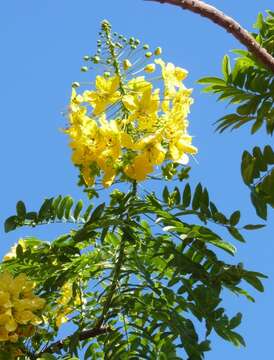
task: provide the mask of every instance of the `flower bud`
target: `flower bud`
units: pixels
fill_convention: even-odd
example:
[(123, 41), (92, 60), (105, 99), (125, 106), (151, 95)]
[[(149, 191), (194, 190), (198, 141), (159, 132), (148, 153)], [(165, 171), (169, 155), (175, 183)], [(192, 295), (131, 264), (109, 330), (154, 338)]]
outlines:
[(148, 73), (153, 73), (155, 70), (155, 66), (156, 68), (155, 64), (151, 63), (152, 64), (147, 64), (149, 65), (145, 66), (144, 71)]
[(148, 58), (150, 58), (152, 56), (152, 52), (146, 52), (145, 56)]
[(93, 62), (97, 64), (98, 63), (100, 62), (100, 57), (97, 55), (95, 55), (92, 59)]
[(108, 76), (109, 78), (111, 74), (109, 73), (111, 72), (104, 72), (104, 77), (108, 78)]
[(87, 66), (83, 66), (82, 68), (81, 66), (81, 71), (83, 72), (87, 72), (88, 71), (88, 67)]
[(150, 45), (147, 44), (143, 45), (143, 49), (146, 50), (150, 49), (149, 48), (149, 46)]
[(73, 88), (77, 88), (80, 87), (80, 83), (78, 82), (73, 82), (72, 85)]
[(132, 66), (131, 62), (127, 59), (126, 58), (123, 62), (123, 66), (124, 70), (127, 70)]
[(162, 48), (161, 47), (157, 47), (154, 52), (155, 55), (157, 56), (162, 54)]
[(101, 23), (101, 26), (103, 30), (110, 30), (111, 29), (111, 25), (110, 24), (107, 20), (103, 20)]
[(83, 58), (84, 61), (87, 61), (91, 58), (87, 55), (85, 55)]

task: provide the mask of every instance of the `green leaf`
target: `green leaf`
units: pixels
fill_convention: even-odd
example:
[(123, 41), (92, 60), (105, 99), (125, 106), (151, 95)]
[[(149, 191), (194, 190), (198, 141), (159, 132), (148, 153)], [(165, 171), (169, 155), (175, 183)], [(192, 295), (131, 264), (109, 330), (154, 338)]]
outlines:
[(90, 215), (91, 212), (93, 208), (93, 204), (90, 204), (87, 208), (83, 216), (84, 220), (87, 221), (89, 219)]
[(83, 209), (83, 201), (81, 200), (79, 200), (76, 205), (74, 210), (73, 215), (74, 219), (76, 220), (78, 219), (82, 209)]
[(254, 287), (256, 289), (261, 292), (264, 292), (264, 288), (261, 281), (256, 277), (255, 276), (251, 276), (245, 275), (244, 278), (244, 280)]
[(98, 205), (93, 212), (90, 217), (88, 221), (88, 223), (91, 223), (96, 221), (100, 218), (104, 211), (105, 207), (105, 203), (101, 203), (103, 204)]
[(193, 210), (197, 210), (200, 206), (200, 204), (202, 193), (203, 192), (202, 185), (199, 183), (196, 187), (193, 198), (192, 202), (192, 206)]
[(209, 84), (207, 83), (215, 84), (224, 85), (226, 84), (224, 80), (216, 77), (205, 77), (200, 79), (196, 82), (198, 83), (201, 84)]
[(252, 136), (254, 134), (260, 129), (263, 124), (263, 119), (264, 121), (263, 117), (257, 117), (257, 119), (252, 126), (251, 131)]
[(274, 164), (274, 152), (271, 146), (267, 145), (266, 145), (264, 149), (263, 155), (265, 160), (268, 164)]
[(245, 230), (254, 230), (262, 228), (266, 226), (265, 224), (253, 224), (255, 225), (251, 224), (248, 224), (243, 227)]
[(227, 227), (228, 230), (231, 235), (237, 240), (243, 242), (245, 242), (245, 240), (238, 230), (234, 227)]
[(5, 221), (4, 227), (5, 231), (5, 232), (9, 232), (15, 230), (18, 224), (18, 220), (17, 216), (12, 216), (8, 218)]
[(18, 201), (16, 205), (17, 214), (18, 218), (20, 221), (24, 221), (26, 217), (26, 209), (25, 205), (23, 201)]
[(255, 165), (253, 157), (246, 151), (244, 151), (242, 155), (241, 170), (242, 177), (246, 185), (248, 185), (251, 183), (252, 183), (254, 176), (254, 165)]
[(16, 257), (20, 259), (21, 258), (23, 257), (23, 249), (21, 245), (19, 243), (16, 247)]
[(251, 200), (253, 205), (254, 205), (256, 212), (258, 216), (265, 220), (267, 219), (267, 205), (263, 199), (254, 192), (251, 192)]
[(168, 203), (169, 196), (169, 192), (167, 186), (165, 186), (163, 190), (162, 196), (164, 201), (166, 202), (164, 203)]
[(229, 79), (231, 72), (230, 60), (228, 56), (226, 54), (223, 59), (222, 66), (222, 71), (225, 81), (227, 82)]
[(238, 223), (240, 219), (241, 214), (240, 211), (235, 211), (230, 217), (229, 221), (231, 225), (232, 226), (236, 226)]
[(237, 313), (230, 321), (229, 328), (232, 329), (236, 328), (237, 327), (241, 324), (242, 316), (242, 314), (241, 313)]
[(57, 214), (57, 218), (61, 220), (63, 218), (66, 204), (67, 198), (68, 197), (64, 197), (60, 202), (57, 209), (56, 214)]
[(243, 338), (240, 334), (236, 333), (237, 332), (230, 331), (228, 337), (229, 341), (231, 341), (234, 345), (238, 347), (239, 346), (244, 346), (244, 347), (246, 346), (245, 342)]
[(187, 183), (184, 189), (183, 196), (183, 202), (182, 204), (184, 208), (186, 208), (190, 205), (191, 199), (191, 189), (189, 184)]
[(54, 198), (49, 198), (51, 199), (45, 199), (45, 200), (42, 205), (38, 213), (38, 219), (41, 220), (49, 220), (49, 218), (53, 215), (52, 212), (52, 205)]
[(73, 200), (71, 196), (67, 196), (66, 198), (65, 209), (64, 217), (67, 219), (71, 218), (70, 217), (70, 213), (73, 205)]

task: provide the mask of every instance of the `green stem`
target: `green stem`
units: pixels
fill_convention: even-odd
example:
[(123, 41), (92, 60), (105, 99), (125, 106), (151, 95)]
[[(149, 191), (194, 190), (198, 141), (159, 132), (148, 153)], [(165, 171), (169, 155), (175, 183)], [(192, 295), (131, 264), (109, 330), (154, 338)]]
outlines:
[[(122, 267), (124, 259), (125, 251), (125, 247), (129, 232), (127, 227), (123, 228), (123, 232), (118, 252), (118, 258), (112, 273), (112, 280), (103, 308), (102, 313), (95, 325), (95, 329), (100, 328), (104, 322), (109, 309), (110, 309), (113, 297), (117, 288)], [(132, 185), (132, 189), (131, 193), (130, 198), (131, 199), (135, 197), (137, 192), (137, 182), (133, 180)], [(128, 205), (125, 213), (127, 217), (125, 221), (126, 223), (129, 219), (129, 212), (130, 206)]]
[(110, 55), (113, 61), (113, 65), (115, 74), (119, 77), (120, 81), (120, 90), (122, 94), (123, 95), (127, 94), (126, 93), (123, 82), (122, 81), (122, 76), (120, 66), (118, 59), (118, 57), (115, 50), (115, 44), (112, 40), (111, 31), (111, 26), (105, 19), (102, 23), (102, 29), (104, 32), (106, 36), (107, 41), (106, 44), (108, 47)]
[(125, 231), (122, 237), (119, 249), (118, 257), (117, 262), (113, 270), (113, 279), (105, 302), (103, 308), (102, 313), (95, 326), (95, 328), (100, 328), (102, 325), (105, 319), (105, 317), (108, 311), (111, 306), (112, 300), (117, 286), (121, 271), (124, 255), (125, 246), (126, 242), (126, 237)]

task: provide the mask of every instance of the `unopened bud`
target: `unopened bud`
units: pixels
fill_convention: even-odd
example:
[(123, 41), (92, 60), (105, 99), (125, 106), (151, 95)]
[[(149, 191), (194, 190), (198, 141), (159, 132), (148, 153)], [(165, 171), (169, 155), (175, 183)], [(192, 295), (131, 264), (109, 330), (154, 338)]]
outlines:
[(103, 30), (111, 29), (111, 25), (110, 24), (107, 20), (103, 20), (101, 23), (101, 26)]
[(100, 62), (100, 57), (97, 55), (95, 55), (92, 59), (95, 64), (96, 62), (96, 64)]
[(157, 56), (162, 54), (162, 48), (161, 47), (157, 47), (154, 52), (155, 56), (156, 54)]
[(83, 58), (84, 61), (87, 61), (91, 58), (87, 55), (85, 55)]
[(109, 76), (110, 78), (110, 72), (104, 72), (104, 77), (108, 78)]
[(82, 68), (81, 66), (81, 71), (83, 72), (87, 72), (88, 71), (88, 67), (87, 66), (83, 66)]
[(144, 55), (148, 58), (150, 58), (152, 56), (152, 52), (148, 52)]
[(146, 50), (150, 49), (149, 48), (149, 46), (150, 45), (147, 44), (143, 45), (143, 49)]
[(149, 73), (153, 73), (155, 70), (155, 64), (148, 64), (144, 69), (145, 72)]
[(124, 70), (127, 70), (132, 66), (131, 62), (127, 59), (126, 58), (123, 62), (123, 66)]
[(72, 85), (73, 88), (77, 88), (80, 87), (80, 83), (78, 82), (73, 82)]

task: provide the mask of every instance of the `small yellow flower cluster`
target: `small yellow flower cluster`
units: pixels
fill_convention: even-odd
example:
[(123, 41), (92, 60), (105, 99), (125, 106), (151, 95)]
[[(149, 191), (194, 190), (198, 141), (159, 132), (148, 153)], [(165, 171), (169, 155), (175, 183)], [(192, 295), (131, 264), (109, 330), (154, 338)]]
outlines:
[(59, 328), (62, 324), (67, 322), (68, 320), (67, 315), (71, 314), (75, 309), (75, 305), (76, 306), (81, 304), (81, 299), (79, 295), (77, 294), (74, 298), (73, 295), (73, 286), (72, 282), (68, 281), (62, 286), (61, 291), (61, 296), (57, 303), (58, 305), (57, 315), (55, 321), (56, 326)]
[[(187, 77), (187, 71), (170, 63), (166, 63), (161, 59), (157, 58), (137, 72), (152, 73), (158, 70), (159, 74), (155, 81), (159, 82), (159, 87), (153, 88), (153, 82), (142, 76), (134, 76), (134, 63), (126, 59), (120, 61), (112, 51), (114, 68), (112, 73), (108, 72), (96, 77), (95, 89), (77, 93), (75, 89), (79, 84), (73, 88), (69, 109), (69, 126), (66, 132), (71, 138), (70, 145), (73, 151), (72, 160), (74, 164), (80, 168), (82, 177), (86, 185), (94, 185), (95, 177), (103, 173), (102, 183), (104, 187), (110, 186), (117, 175), (121, 174), (123, 179), (142, 181), (154, 171), (154, 167), (160, 165), (167, 160), (182, 164), (186, 164), (189, 160), (187, 154), (197, 154), (197, 149), (192, 144), (192, 138), (187, 132), (188, 124), (187, 118), (192, 101), (191, 94), (192, 90), (185, 87), (182, 81)], [(161, 48), (157, 48), (153, 54), (161, 55)], [(146, 52), (145, 58), (149, 57)], [(143, 46), (147, 49), (148, 45)]]
[(0, 341), (4, 342), (6, 341), (17, 342), (18, 338), (22, 336), (29, 336), (34, 326), (38, 325), (42, 320), (34, 313), (38, 310), (43, 308), (45, 304), (45, 300), (33, 294), (34, 283), (28, 279), (26, 275), (23, 273), (14, 278), (9, 272), (5, 271), (0, 274)]

